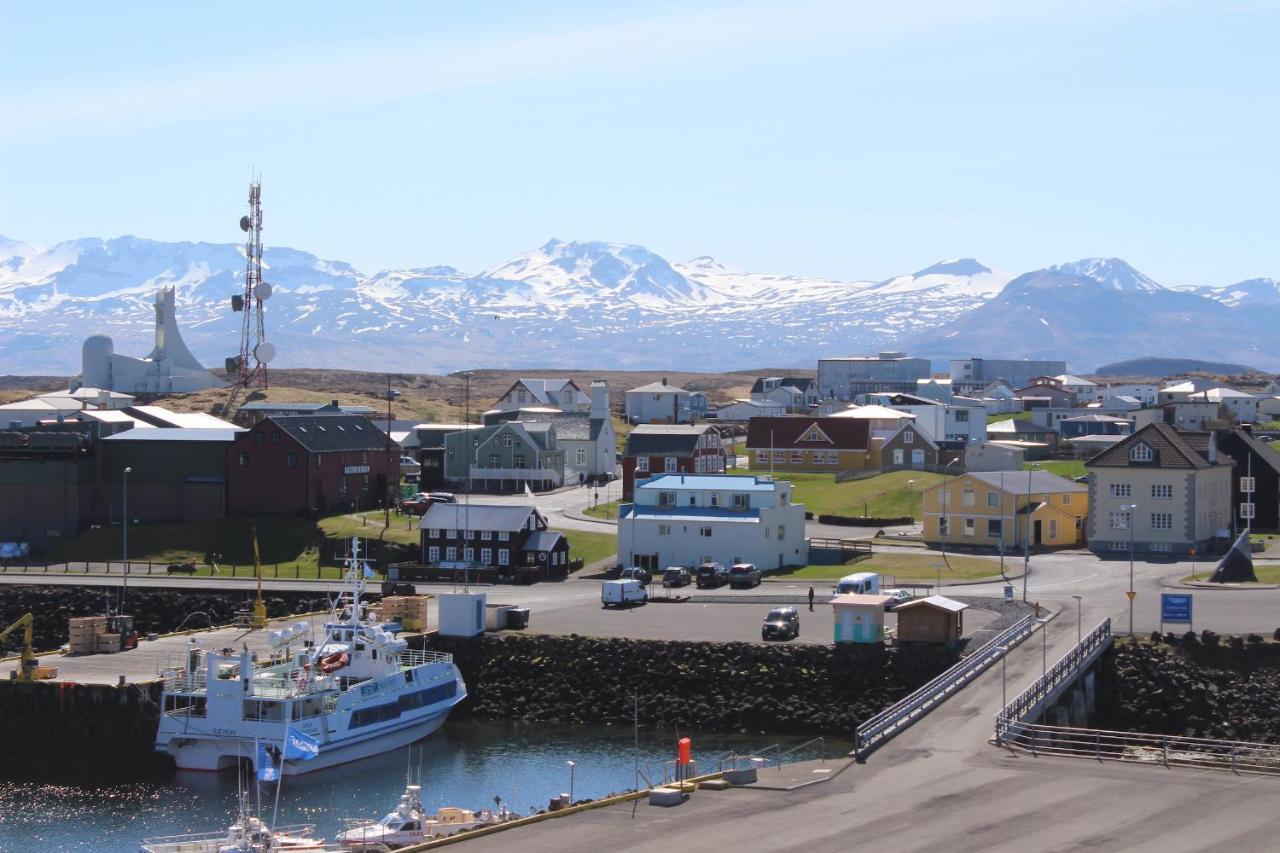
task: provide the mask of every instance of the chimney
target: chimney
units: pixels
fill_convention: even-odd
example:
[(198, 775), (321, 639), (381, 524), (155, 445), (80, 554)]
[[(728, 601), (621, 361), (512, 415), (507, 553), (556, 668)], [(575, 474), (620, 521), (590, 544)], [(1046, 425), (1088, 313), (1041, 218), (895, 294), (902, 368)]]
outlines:
[(338, 399), (332, 399), (330, 404), (333, 409), (337, 410), (340, 408)]
[(660, 383), (664, 386), (668, 385), (668, 381), (667, 377), (663, 377)]
[(591, 395), (591, 403), (590, 418), (595, 419), (609, 419), (609, 392), (607, 384), (602, 380), (593, 380), (590, 387)]

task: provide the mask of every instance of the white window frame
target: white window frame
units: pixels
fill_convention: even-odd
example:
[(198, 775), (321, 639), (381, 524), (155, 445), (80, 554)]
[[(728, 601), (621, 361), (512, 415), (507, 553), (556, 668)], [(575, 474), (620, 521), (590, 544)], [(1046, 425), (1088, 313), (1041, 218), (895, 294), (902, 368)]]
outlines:
[(914, 444), (914, 433), (908, 430), (903, 433), (903, 444)]
[(674, 473), (678, 472), (678, 458), (669, 456), (664, 458), (664, 473)]
[(585, 448), (577, 448), (577, 465), (586, 465), (586, 452)]
[(498, 548), (498, 566), (510, 566), (510, 550), (506, 548)]
[(1121, 511), (1113, 511), (1109, 513), (1109, 529), (1116, 530), (1129, 530), (1132, 523), (1131, 511)]
[(1173, 513), (1151, 513), (1151, 526), (1152, 530), (1169, 531), (1173, 529)]
[(480, 539), (483, 541), (491, 541), (493, 537), (493, 531), (485, 529), (480, 532)]
[(699, 532), (700, 537), (707, 538), (711, 538), (713, 535), (713, 527), (709, 525), (705, 525), (700, 527)]
[(650, 468), (649, 463), (649, 458), (646, 456), (640, 456), (636, 458), (636, 465), (635, 469), (636, 473), (648, 473)]
[(1132, 494), (1132, 488), (1130, 483), (1110, 483), (1110, 496), (1114, 498), (1129, 498)]
[(428, 551), (428, 563), (435, 563), (440, 561), (440, 546), (429, 546)]
[(1158, 500), (1171, 500), (1173, 496), (1173, 485), (1165, 483), (1151, 484), (1151, 498)]
[(457, 548), (454, 546), (448, 546), (445, 550), (445, 559), (448, 561), (453, 562), (457, 560)]
[(757, 462), (767, 464), (769, 460), (769, 452), (766, 450), (757, 450), (755, 455)]
[(506, 542), (510, 540), (510, 531), (500, 530), (497, 535), (498, 541), (502, 542)]
[(492, 554), (493, 548), (485, 547), (480, 550), (480, 562), (484, 565), (490, 565), (492, 562)]
[(986, 503), (987, 507), (993, 507), (998, 508), (1001, 503), (1000, 498), (1002, 493), (992, 490), (988, 490), (986, 494)]
[(658, 524), (658, 536), (669, 536), (671, 533), (671, 526), (667, 524)]
[(1154, 461), (1154, 452), (1150, 446), (1142, 442), (1139, 442), (1132, 446), (1129, 452), (1129, 461), (1139, 463), (1148, 463)]

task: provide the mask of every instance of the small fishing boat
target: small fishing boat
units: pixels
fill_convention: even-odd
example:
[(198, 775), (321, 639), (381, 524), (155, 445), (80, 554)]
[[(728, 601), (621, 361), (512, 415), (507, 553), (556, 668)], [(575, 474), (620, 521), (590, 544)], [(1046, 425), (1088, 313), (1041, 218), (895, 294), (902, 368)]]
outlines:
[(237, 820), (227, 830), (204, 833), (147, 838), (142, 841), (140, 853), (284, 853), (288, 851), (307, 853), (329, 850), (324, 841), (314, 837), (315, 825), (301, 824), (271, 828), (251, 812), (246, 798), (242, 797)]
[(421, 786), (409, 783), (395, 808), (378, 821), (348, 819), (346, 823), (348, 828), (337, 836), (337, 840), (344, 850), (363, 851), (395, 850), (435, 838), (454, 834), (512, 819), (510, 811), (503, 805), (496, 811), (485, 809), (479, 812), (455, 807), (443, 807), (433, 815), (426, 814), (421, 803)]

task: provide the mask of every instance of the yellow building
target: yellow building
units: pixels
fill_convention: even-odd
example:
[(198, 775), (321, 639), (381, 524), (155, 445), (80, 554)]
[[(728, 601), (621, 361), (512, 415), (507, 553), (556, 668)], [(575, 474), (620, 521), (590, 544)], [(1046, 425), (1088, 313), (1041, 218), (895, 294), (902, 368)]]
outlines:
[(924, 541), (928, 544), (999, 549), (1002, 542), (1006, 550), (1019, 551), (1030, 536), (1031, 547), (1072, 547), (1083, 543), (1089, 502), (1087, 486), (1048, 472), (1036, 471), (975, 472), (950, 478), (924, 491), (922, 500)]

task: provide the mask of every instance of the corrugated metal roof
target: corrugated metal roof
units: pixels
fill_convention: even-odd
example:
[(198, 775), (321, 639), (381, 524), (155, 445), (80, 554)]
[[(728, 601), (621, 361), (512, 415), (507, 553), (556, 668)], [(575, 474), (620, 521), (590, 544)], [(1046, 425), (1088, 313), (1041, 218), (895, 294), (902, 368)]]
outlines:
[(685, 394), (689, 393), (686, 389), (673, 385), (656, 382), (631, 389), (625, 393), (668, 393)]
[(329, 414), (322, 415), (270, 416), (262, 422), (274, 424), (309, 451), (318, 452), (360, 450), (383, 450), (388, 436), (369, 421), (359, 415)]
[(757, 524), (760, 520), (758, 510), (736, 510), (706, 507), (660, 507), (645, 505), (632, 504), (623, 507), (619, 517), (637, 520), (656, 520), (698, 524), (712, 522)]
[(187, 428), (163, 427), (146, 429), (132, 429), (101, 439), (105, 441), (164, 441), (187, 442), (233, 442), (237, 434), (245, 431), (241, 428)]
[(564, 538), (561, 533), (553, 531), (538, 531), (531, 534), (527, 539), (523, 548), (524, 551), (549, 551), (555, 548), (560, 540)]
[(830, 600), (831, 605), (861, 606), (878, 608), (883, 610), (885, 604), (893, 599), (889, 595), (866, 595), (850, 593), (834, 595)]
[(535, 507), (524, 505), (476, 505), (435, 503), (430, 507), (419, 523), (419, 529), (457, 529), (514, 531), (522, 529), (527, 523), (529, 515), (536, 512)]
[(690, 489), (747, 492), (773, 492), (778, 484), (770, 478), (742, 475), (682, 474), (660, 474), (636, 484), (636, 488), (654, 491), (678, 489)]
[(966, 604), (940, 595), (932, 595), (925, 598), (916, 599), (897, 605), (893, 610), (898, 611), (920, 606), (931, 606), (952, 612), (959, 612), (970, 607)]
[(974, 472), (960, 475), (956, 478), (972, 478), (999, 489), (1002, 481), (1007, 492), (1020, 494), (1028, 492), (1053, 494), (1067, 492), (1086, 492), (1088, 487), (1047, 471), (1035, 470), (1030, 471), (996, 472)]

